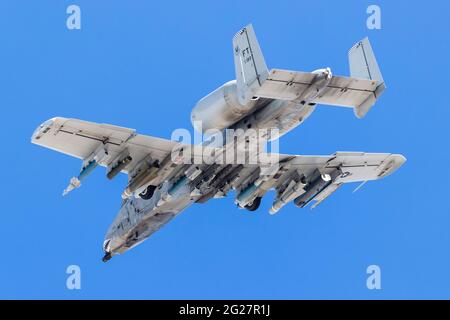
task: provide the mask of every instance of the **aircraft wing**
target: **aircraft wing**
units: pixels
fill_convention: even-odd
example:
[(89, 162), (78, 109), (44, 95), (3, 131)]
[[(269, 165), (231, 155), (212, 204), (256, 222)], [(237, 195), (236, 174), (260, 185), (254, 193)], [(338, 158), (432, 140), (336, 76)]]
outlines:
[[(380, 153), (348, 152), (338, 152), (330, 156), (294, 156), (288, 165), (292, 169), (299, 170), (306, 175), (311, 174), (315, 169), (319, 170), (323, 173), (328, 173), (335, 169), (339, 169), (344, 173), (348, 173), (343, 177), (339, 177), (335, 183), (347, 183), (376, 180), (383, 178), (391, 174), (399, 168), (406, 160), (404, 156), (398, 154)], [(285, 159), (289, 159), (290, 155), (280, 155), (281, 162)]]
[[(197, 148), (188, 144), (182, 144), (178, 142), (139, 134), (133, 129), (106, 124), (102, 124), (75, 119), (56, 117), (45, 122), (36, 129), (32, 136), (31, 142), (35, 144), (81, 159), (83, 163), (80, 174), (76, 177), (72, 178), (68, 188), (64, 191), (64, 195), (81, 185), (81, 180), (85, 178), (95, 167), (99, 165), (107, 168), (107, 178), (112, 179), (120, 172), (128, 174), (129, 182), (127, 192), (140, 191), (152, 177), (152, 183), (159, 183), (174, 171), (180, 168), (180, 164), (175, 163), (171, 160), (184, 160), (183, 155), (192, 155), (193, 162), (198, 157), (202, 157), (203, 150), (211, 153), (207, 146), (197, 153)], [(156, 172), (145, 177), (145, 172), (152, 170)]]
[(116, 157), (126, 149), (133, 160), (129, 163), (129, 167), (132, 167), (134, 163), (138, 162), (150, 153), (156, 159), (162, 160), (173, 148), (176, 144), (176, 142), (164, 139), (137, 134), (135, 130), (127, 128), (106, 124), (102, 124), (74, 119), (56, 117), (45, 122), (35, 131), (32, 137), (32, 143), (78, 158), (83, 160), (88, 158), (100, 146), (104, 146), (108, 154), (99, 162), (100, 165), (107, 166), (109, 162)]
[(120, 172), (128, 173), (131, 180), (130, 174), (144, 162), (154, 163), (155, 161), (162, 162), (171, 152), (178, 143), (169, 140), (137, 134), (136, 130), (107, 124), (102, 124), (74, 119), (56, 117), (45, 122), (36, 129), (31, 139), (32, 143), (69, 155), (83, 160), (82, 169), (77, 178), (70, 184), (66, 193), (78, 187), (82, 179), (97, 165), (107, 167), (107, 177), (111, 179)]
[(346, 183), (371, 181), (381, 179), (395, 172), (406, 160), (402, 155), (383, 153), (338, 152), (333, 155), (323, 156), (279, 155), (279, 164), (276, 171), (272, 171), (272, 176), (266, 177), (258, 175), (249, 178), (254, 173), (258, 166), (247, 166), (241, 171), (240, 178), (233, 187), (238, 191), (236, 203), (244, 208), (255, 199), (262, 196), (271, 189), (275, 189), (277, 193), (271, 213), (275, 213), (287, 203), (295, 200), (297, 206), (304, 207), (312, 201), (316, 202), (315, 207), (333, 193), (341, 186)]
[[(162, 164), (178, 146), (178, 142), (138, 134), (132, 129), (72, 119), (58, 117), (48, 120), (36, 129), (32, 137), (32, 143), (79, 158), (83, 160), (82, 171), (78, 177), (80, 181), (85, 172), (90, 170), (92, 163), (107, 167), (108, 178), (111, 171), (129, 173), (130, 185), (139, 172), (134, 173), (141, 163), (146, 161), (150, 157), (152, 162), (157, 161)], [(283, 197), (285, 191), (301, 180), (307, 183), (301, 188), (308, 187), (318, 175), (331, 175), (332, 181), (325, 188), (316, 194), (310, 200), (322, 201), (345, 183), (375, 180), (382, 178), (392, 173), (402, 165), (406, 159), (400, 155), (376, 153), (339, 152), (330, 156), (315, 156), (279, 155), (279, 162), (280, 172), (271, 177), (262, 179), (256, 188), (246, 200), (240, 202), (245, 204), (250, 199), (262, 196), (270, 189), (277, 190), (278, 197)], [(269, 164), (260, 163), (259, 165), (232, 165), (232, 167), (241, 167), (238, 171), (229, 169), (234, 174), (232, 186), (239, 193), (246, 189), (256, 179), (254, 175), (258, 168), (261, 173), (261, 167)], [(179, 168), (183, 165), (171, 162), (163, 170), (159, 170), (161, 179)], [(214, 190), (214, 186), (208, 186), (212, 195), (221, 190)], [(201, 198), (200, 203), (208, 200), (209, 196)], [(223, 187), (223, 183), (218, 180), (215, 185)], [(228, 181), (230, 176), (224, 176), (223, 180)], [(79, 186), (74, 184), (68, 191)]]

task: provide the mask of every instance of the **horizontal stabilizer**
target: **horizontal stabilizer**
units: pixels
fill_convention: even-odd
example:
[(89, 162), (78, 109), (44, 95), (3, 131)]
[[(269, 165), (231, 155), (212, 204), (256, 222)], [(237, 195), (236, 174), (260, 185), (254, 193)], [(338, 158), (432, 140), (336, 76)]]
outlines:
[(313, 72), (304, 72), (276, 69), (268, 70), (252, 26), (249, 25), (238, 32), (233, 39), (236, 77), (239, 102), (244, 105), (254, 98), (264, 98), (286, 100), (297, 100), (304, 103), (313, 104), (321, 104), (342, 107), (352, 107), (357, 118), (363, 118), (376, 102), (386, 88), (383, 78), (368, 38), (363, 39), (354, 45), (349, 51), (350, 77), (331, 75), (330, 69), (322, 69), (329, 71), (329, 79), (324, 79), (324, 71), (320, 70)]
[[(344, 107), (356, 107), (360, 106), (373, 97), (377, 88), (377, 83), (372, 80), (333, 76), (327, 86), (320, 94), (317, 98), (310, 102), (318, 104), (334, 105)], [(317, 74), (311, 73), (276, 69), (272, 69), (267, 79), (256, 93), (259, 97), (275, 99), (290, 100), (302, 99), (302, 97), (310, 91), (309, 88), (314, 82)]]

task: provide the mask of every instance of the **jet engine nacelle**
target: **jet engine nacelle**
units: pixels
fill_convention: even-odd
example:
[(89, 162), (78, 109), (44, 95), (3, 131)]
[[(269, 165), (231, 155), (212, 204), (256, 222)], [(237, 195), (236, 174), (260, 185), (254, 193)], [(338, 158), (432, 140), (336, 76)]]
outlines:
[(226, 128), (235, 123), (254, 110), (256, 105), (256, 101), (252, 100), (245, 105), (240, 105), (237, 95), (237, 84), (235, 79), (226, 83), (199, 101), (193, 109), (191, 113), (191, 123), (196, 130), (203, 133), (208, 130), (213, 129), (221, 130)]

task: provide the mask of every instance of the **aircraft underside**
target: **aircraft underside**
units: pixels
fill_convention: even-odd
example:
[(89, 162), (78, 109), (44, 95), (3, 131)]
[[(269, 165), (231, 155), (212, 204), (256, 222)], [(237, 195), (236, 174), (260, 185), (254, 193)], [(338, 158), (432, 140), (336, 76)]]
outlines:
[(205, 203), (211, 199), (226, 197), (232, 190), (235, 194), (235, 204), (240, 208), (255, 212), (268, 191), (275, 190), (275, 198), (269, 213), (276, 214), (291, 201), (300, 209), (314, 202), (313, 209), (346, 183), (365, 182), (384, 178), (397, 170), (406, 160), (402, 155), (386, 153), (341, 152), (325, 156), (288, 155), (272, 151), (266, 153), (266, 144), (277, 139), (305, 121), (319, 105), (350, 108), (358, 118), (363, 118), (375, 104), (386, 87), (370, 43), (367, 38), (355, 44), (349, 51), (350, 77), (333, 75), (329, 67), (310, 72), (268, 69), (252, 26), (249, 25), (238, 32), (233, 39), (233, 50), (236, 80), (229, 81), (200, 100), (191, 112), (191, 121), (194, 128), (209, 138), (198, 146), (186, 141), (179, 142), (139, 134), (133, 129), (61, 117), (55, 117), (41, 124), (33, 133), (32, 143), (81, 159), (82, 165), (79, 174), (71, 179), (63, 196), (80, 187), (88, 175), (99, 166), (106, 167), (106, 177), (111, 180), (121, 173), (128, 174), (128, 182), (122, 193), (123, 202), (118, 214), (107, 232), (103, 246), (105, 261), (132, 248), (146, 239), (190, 205), (194, 203)]

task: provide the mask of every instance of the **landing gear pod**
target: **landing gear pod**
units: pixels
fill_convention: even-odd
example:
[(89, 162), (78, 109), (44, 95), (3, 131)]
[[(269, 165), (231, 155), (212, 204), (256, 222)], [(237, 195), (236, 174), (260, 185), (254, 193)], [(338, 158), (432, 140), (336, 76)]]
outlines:
[(262, 197), (258, 197), (254, 199), (254, 201), (250, 204), (246, 205), (244, 208), (249, 211), (251, 212), (256, 211), (259, 207), (261, 203)]
[(333, 181), (342, 173), (338, 168), (332, 172), (327, 174), (322, 174), (317, 170), (313, 177), (312, 181), (304, 188), (306, 192), (294, 200), (295, 205), (300, 208), (303, 208), (309, 203), (324, 190), (333, 183)]

